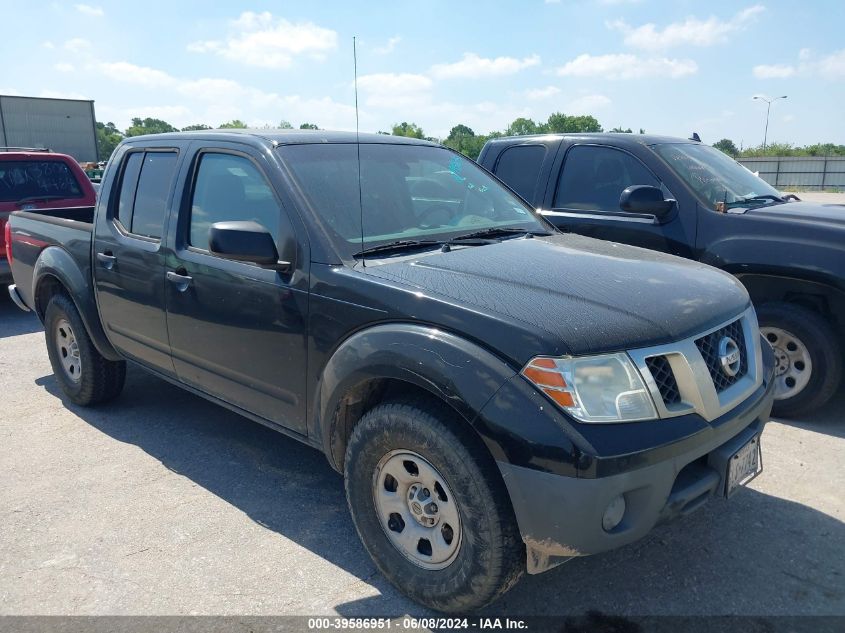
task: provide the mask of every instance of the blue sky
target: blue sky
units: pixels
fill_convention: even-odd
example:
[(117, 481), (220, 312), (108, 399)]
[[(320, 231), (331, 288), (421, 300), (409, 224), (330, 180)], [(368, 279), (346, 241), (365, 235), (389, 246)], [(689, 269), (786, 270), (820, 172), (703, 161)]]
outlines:
[(524, 0), (520, 2), (462, 2), (434, 0), (379, 2), (203, 2), (184, 0), (133, 2), (31, 3), (2, 1), (4, 65), (0, 78), (0, 94), (94, 98), (98, 119), (126, 127), (133, 116), (162, 118), (178, 126), (242, 119), (252, 125), (313, 122), (325, 128), (354, 129), (352, 74), (352, 36), (358, 36), (359, 99), (362, 131), (383, 130), (402, 120), (417, 122), (430, 135), (445, 136), (452, 125), (463, 122), (480, 133), (502, 128), (519, 115), (545, 120), (549, 113), (594, 114), (606, 128), (620, 126), (685, 137), (695, 130), (709, 143), (724, 137), (753, 146), (762, 141), (766, 105), (752, 95), (789, 96), (773, 105), (768, 140), (803, 144), (824, 141), (845, 142), (845, 42), (841, 35), (845, 10), (840, 0), (719, 2), (636, 0)]

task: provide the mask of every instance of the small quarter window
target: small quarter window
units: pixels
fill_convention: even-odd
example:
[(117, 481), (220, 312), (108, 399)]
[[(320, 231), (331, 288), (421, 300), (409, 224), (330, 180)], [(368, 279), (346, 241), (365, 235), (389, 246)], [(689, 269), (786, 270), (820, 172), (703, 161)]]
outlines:
[(160, 239), (163, 233), (167, 204), (175, 174), (177, 154), (174, 150), (164, 152), (132, 152), (126, 156), (121, 182), (116, 218), (128, 233), (140, 236)]

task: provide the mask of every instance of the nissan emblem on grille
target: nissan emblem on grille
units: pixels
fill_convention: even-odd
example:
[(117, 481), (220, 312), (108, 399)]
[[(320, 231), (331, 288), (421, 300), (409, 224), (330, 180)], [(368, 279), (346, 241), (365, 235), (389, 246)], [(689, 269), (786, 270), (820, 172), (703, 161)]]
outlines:
[(720, 363), (722, 370), (727, 376), (732, 377), (736, 375), (740, 368), (740, 361), (741, 359), (739, 347), (735, 341), (730, 336), (725, 336), (720, 340), (718, 350)]

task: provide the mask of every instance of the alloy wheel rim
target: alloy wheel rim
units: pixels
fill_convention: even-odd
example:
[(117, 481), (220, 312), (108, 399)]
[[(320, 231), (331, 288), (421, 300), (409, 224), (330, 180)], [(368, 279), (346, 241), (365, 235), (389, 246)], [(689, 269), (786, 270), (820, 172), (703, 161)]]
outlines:
[(80, 355), (79, 346), (73, 330), (69, 322), (65, 319), (60, 319), (56, 322), (55, 329), (55, 345), (62, 368), (66, 377), (76, 384), (81, 380), (82, 363)]
[(451, 488), (434, 466), (419, 454), (409, 450), (395, 450), (386, 454), (376, 466), (373, 481), (373, 497), (378, 520), (390, 542), (400, 553), (417, 566), (430, 570), (444, 569), (454, 561), (460, 550), (462, 539), (460, 512)]
[(760, 328), (761, 332), (773, 348), (776, 360), (775, 377), (775, 400), (782, 400), (794, 397), (804, 390), (811, 379), (813, 367), (811, 356), (807, 347), (797, 336), (785, 329), (769, 326)]

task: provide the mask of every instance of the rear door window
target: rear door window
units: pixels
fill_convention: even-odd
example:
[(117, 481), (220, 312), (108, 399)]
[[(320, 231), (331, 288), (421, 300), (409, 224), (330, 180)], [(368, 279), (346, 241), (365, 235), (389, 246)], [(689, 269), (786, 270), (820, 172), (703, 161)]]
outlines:
[(560, 176), (554, 200), (554, 207), (579, 211), (593, 211), (620, 212), (619, 201), (622, 190), (634, 185), (648, 185), (660, 188), (661, 184), (637, 158), (623, 151), (610, 147), (586, 145), (578, 145), (570, 149), (567, 153)]
[(524, 199), (532, 203), (541, 168), (546, 152), (545, 146), (539, 145), (521, 145), (510, 147), (504, 150), (496, 163), (495, 174)]
[(24, 202), (31, 200), (82, 198), (84, 194), (79, 183), (67, 164), (60, 160), (23, 160), (19, 161), (0, 161), (0, 202)]
[(173, 151), (135, 152), (128, 154), (125, 160), (121, 183), (121, 188), (116, 216), (120, 223), (127, 232), (139, 236), (160, 239), (162, 235), (168, 200), (176, 170), (177, 154), (174, 150)]

